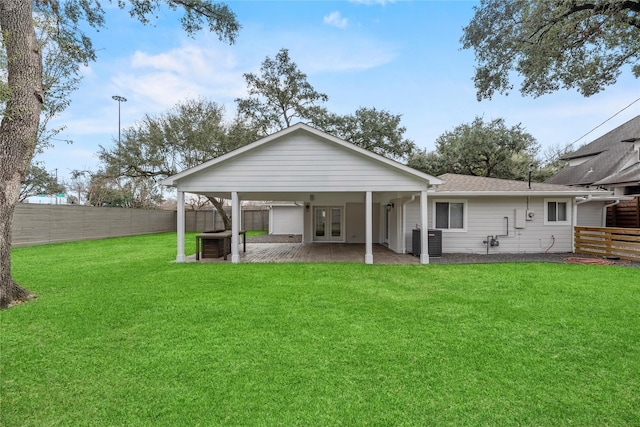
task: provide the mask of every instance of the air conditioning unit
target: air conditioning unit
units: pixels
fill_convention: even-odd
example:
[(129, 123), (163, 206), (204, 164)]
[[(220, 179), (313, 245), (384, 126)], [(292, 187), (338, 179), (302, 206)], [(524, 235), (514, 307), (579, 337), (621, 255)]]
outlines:
[(531, 221), (533, 220), (535, 216), (535, 212), (531, 210), (527, 210), (526, 213), (526, 219), (527, 221)]

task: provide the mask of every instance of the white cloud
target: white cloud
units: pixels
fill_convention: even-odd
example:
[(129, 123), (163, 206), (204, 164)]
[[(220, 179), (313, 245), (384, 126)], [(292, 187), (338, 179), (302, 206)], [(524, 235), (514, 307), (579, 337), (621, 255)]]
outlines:
[(339, 11), (335, 11), (325, 16), (323, 20), (325, 24), (337, 27), (342, 29), (347, 27), (348, 23), (348, 19), (341, 16), (341, 14)]
[(231, 55), (211, 50), (207, 50), (192, 44), (184, 44), (183, 46), (155, 55), (151, 55), (145, 52), (136, 51), (131, 58), (131, 68), (138, 69), (150, 68), (161, 71), (175, 72), (179, 74), (196, 74), (201, 75), (210, 72), (213, 64), (217, 64), (224, 68), (231, 68), (235, 65)]
[(114, 78), (113, 82), (116, 86), (128, 88), (127, 92), (131, 94), (131, 98), (143, 101), (163, 110), (171, 107), (177, 103), (188, 98), (196, 98), (204, 95), (206, 88), (202, 86), (196, 81), (187, 79), (181, 74), (166, 72), (154, 72), (137, 75), (133, 74), (122, 74)]
[(79, 72), (81, 77), (84, 78), (90, 78), (94, 76), (95, 74), (94, 70), (90, 64), (87, 65), (80, 65)]
[(138, 50), (130, 57), (129, 68), (122, 70), (111, 79), (115, 91), (130, 94), (131, 101), (135, 101), (141, 110), (152, 113), (165, 110), (184, 100), (201, 97), (214, 100), (220, 104), (230, 104), (235, 98), (244, 95), (244, 82), (242, 76), (238, 71), (235, 57), (228, 51), (211, 49), (186, 42), (183, 46), (154, 55)]
[(379, 41), (364, 39), (353, 39), (350, 44), (340, 44), (338, 39), (335, 43), (330, 42), (319, 45), (310, 44), (314, 49), (301, 49), (295, 52), (295, 58), (299, 63), (302, 70), (311, 74), (329, 72), (354, 72), (372, 69), (393, 61), (397, 54), (393, 47)]

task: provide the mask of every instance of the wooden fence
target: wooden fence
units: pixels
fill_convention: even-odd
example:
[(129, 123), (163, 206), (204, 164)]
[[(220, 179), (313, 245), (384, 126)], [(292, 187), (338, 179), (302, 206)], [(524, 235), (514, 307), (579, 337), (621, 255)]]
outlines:
[(640, 228), (640, 196), (636, 196), (633, 200), (626, 200), (608, 208), (607, 211), (607, 226), (610, 227), (636, 228)]
[(575, 252), (579, 254), (592, 255), (606, 257), (618, 257), (622, 259), (634, 261), (640, 261), (640, 228), (589, 227), (576, 226), (574, 229), (575, 237)]

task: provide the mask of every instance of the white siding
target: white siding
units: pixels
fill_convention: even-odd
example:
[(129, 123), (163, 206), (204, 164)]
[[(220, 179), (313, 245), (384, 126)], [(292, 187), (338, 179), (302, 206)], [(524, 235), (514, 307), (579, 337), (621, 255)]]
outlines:
[[(496, 197), (490, 198), (470, 197), (459, 200), (467, 202), (467, 223), (465, 232), (443, 230), (442, 236), (444, 253), (474, 253), (483, 254), (487, 252), (487, 245), (483, 243), (487, 236), (498, 236), (499, 246), (489, 247), (489, 253), (539, 253), (547, 251), (552, 252), (572, 252), (572, 225), (544, 225), (544, 198), (531, 198), (527, 204), (527, 197)], [(419, 202), (415, 201), (407, 205), (405, 230), (406, 242), (406, 251), (411, 252), (411, 231), (419, 221)], [(527, 221), (525, 229), (514, 229), (515, 209), (528, 209), (535, 212), (534, 221)], [(432, 195), (429, 199), (429, 221), (428, 228), (434, 228), (433, 204), (439, 199)], [(508, 236), (504, 236), (507, 232), (507, 220), (508, 222)]]
[(309, 134), (292, 134), (239, 155), (215, 166), (186, 177), (179, 181), (178, 186), (182, 191), (201, 192), (207, 191), (270, 192), (395, 191), (418, 191), (427, 187), (424, 180), (366, 157), (340, 146)]
[(303, 233), (304, 206), (272, 206), (269, 213), (269, 234), (282, 235), (286, 235), (293, 234), (298, 235)]

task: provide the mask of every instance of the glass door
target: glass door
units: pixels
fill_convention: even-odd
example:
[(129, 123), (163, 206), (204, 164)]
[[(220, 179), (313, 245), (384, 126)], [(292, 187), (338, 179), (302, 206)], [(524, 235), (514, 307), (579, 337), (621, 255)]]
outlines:
[(313, 241), (344, 241), (343, 234), (343, 207), (314, 207), (314, 230)]

